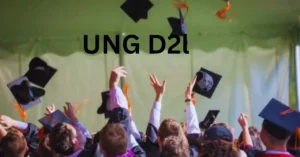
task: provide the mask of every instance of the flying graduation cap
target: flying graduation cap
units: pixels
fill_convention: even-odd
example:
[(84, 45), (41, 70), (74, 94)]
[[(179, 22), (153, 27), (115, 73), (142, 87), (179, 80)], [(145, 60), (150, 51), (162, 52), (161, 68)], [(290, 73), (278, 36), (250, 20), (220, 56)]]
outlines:
[(221, 110), (209, 110), (205, 118), (202, 122), (199, 123), (199, 127), (202, 129), (208, 129), (215, 121), (215, 120), (217, 117), (220, 111)]
[(29, 80), (31, 83), (35, 84), (44, 88), (46, 85), (57, 71), (58, 70), (50, 66), (44, 61), (41, 59), (37, 57), (36, 57), (32, 59), (29, 64), (29, 69), (26, 73), (25, 75)]
[(97, 114), (104, 114), (105, 118), (109, 118), (110, 113), (109, 109), (109, 105), (110, 93), (109, 91), (105, 91), (101, 93), (102, 101), (101, 105), (98, 109), (97, 112)]
[[(188, 12), (188, 7), (186, 3), (187, 2), (182, 2), (179, 0), (178, 1), (174, 1), (174, 3), (173, 3), (176, 8), (177, 9), (178, 9), (179, 14), (179, 18), (171, 17), (168, 18), (169, 25), (171, 26), (172, 30), (171, 35), (175, 35), (180, 36), (187, 35), (186, 25), (185, 22), (185, 18)], [(185, 16), (183, 16), (182, 11), (185, 7), (187, 10)]]
[(7, 84), (7, 86), (10, 90), (16, 100), (18, 104), (22, 109), (22, 110), (26, 110), (35, 105), (39, 104), (41, 101), (41, 99), (40, 98), (45, 95), (45, 90), (32, 86), (29, 81), (27, 77), (21, 77)]
[(148, 14), (149, 10), (153, 7), (153, 4), (148, 0), (127, 0), (121, 5), (121, 9), (136, 23), (141, 19), (146, 19), (148, 18)]
[(215, 73), (203, 68), (202, 67), (198, 73), (197, 71), (197, 79), (194, 88), (193, 87), (193, 92), (197, 93), (204, 96), (208, 98), (211, 98), (222, 77), (221, 75)]
[(291, 134), (297, 132), (295, 131), (299, 130), (300, 125), (300, 121), (296, 119), (300, 119), (300, 113), (285, 105), (277, 100), (273, 98), (269, 102), (261, 112), (259, 116), (263, 118), (264, 120), (262, 125), (264, 130), (265, 130), (271, 135), (276, 138), (280, 140), (284, 140), (288, 138)]

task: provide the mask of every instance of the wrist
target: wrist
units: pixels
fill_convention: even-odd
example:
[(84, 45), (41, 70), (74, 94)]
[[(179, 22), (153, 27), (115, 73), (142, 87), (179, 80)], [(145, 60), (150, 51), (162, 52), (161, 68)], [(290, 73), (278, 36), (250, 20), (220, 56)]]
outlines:
[(248, 126), (243, 126), (242, 128), (243, 132), (244, 130), (248, 131)]
[(156, 94), (155, 101), (157, 102), (161, 102), (163, 97), (163, 94)]

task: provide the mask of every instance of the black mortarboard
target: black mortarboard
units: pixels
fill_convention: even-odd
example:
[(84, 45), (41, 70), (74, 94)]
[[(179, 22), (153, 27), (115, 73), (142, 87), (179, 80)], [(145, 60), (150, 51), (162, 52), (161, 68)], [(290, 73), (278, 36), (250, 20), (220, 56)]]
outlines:
[(202, 67), (198, 73), (197, 71), (197, 79), (193, 89), (193, 92), (197, 93), (204, 96), (208, 98), (211, 98), (222, 77), (221, 75), (215, 73), (203, 68)]
[(121, 8), (133, 21), (137, 23), (140, 19), (146, 19), (148, 18), (148, 14), (149, 10), (153, 7), (153, 4), (148, 0), (126, 0), (121, 6)]
[(109, 114), (110, 112), (108, 108), (109, 103), (110, 93), (109, 91), (106, 91), (101, 93), (102, 101), (101, 106), (98, 108), (97, 113), (100, 114), (104, 114), (105, 116), (105, 118), (109, 118)]
[(57, 71), (58, 70), (48, 65), (47, 64), (46, 62), (41, 59), (37, 57), (36, 57), (31, 60), (29, 65), (29, 69), (26, 73), (25, 75), (29, 80), (31, 82), (39, 86), (43, 87), (47, 86), (46, 85), (53, 76)]
[(295, 132), (298, 127), (300, 127), (300, 121), (295, 119), (300, 119), (300, 113), (287, 106), (273, 98), (269, 102), (259, 115), (261, 117), (264, 119), (263, 124), (263, 129), (269, 133), (271, 135), (276, 138), (280, 140), (283, 140), (287, 138), (293, 133)]
[(73, 124), (71, 120), (62, 112), (59, 110), (57, 110), (51, 114), (47, 115), (44, 117), (40, 119), (39, 120), (39, 121), (45, 128), (50, 130), (58, 123), (67, 123), (72, 125)]
[(208, 129), (211, 125), (212, 124), (213, 124), (218, 115), (220, 111), (221, 110), (209, 110), (206, 116), (202, 122), (200, 122), (199, 127), (202, 129)]
[(171, 17), (168, 18), (168, 21), (172, 29), (171, 35), (175, 35), (180, 36), (187, 34), (187, 32), (184, 18), (182, 14), (181, 10), (179, 10), (179, 18)]
[(41, 101), (40, 97), (44, 96), (45, 94), (45, 90), (36, 87), (30, 86), (30, 83), (27, 77), (21, 77), (9, 83), (7, 86), (10, 90), (17, 102), (23, 110), (26, 110), (35, 105), (40, 103)]

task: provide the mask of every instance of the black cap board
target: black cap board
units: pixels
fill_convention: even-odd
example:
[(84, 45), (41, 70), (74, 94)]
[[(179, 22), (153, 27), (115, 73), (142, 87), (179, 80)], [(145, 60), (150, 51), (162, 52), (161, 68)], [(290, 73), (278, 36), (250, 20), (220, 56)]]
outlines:
[(47, 64), (46, 62), (41, 59), (37, 57), (36, 57), (32, 59), (29, 64), (29, 69), (26, 73), (25, 75), (29, 80), (32, 83), (42, 87), (45, 87), (47, 84), (57, 71), (58, 70), (48, 65)]
[(7, 86), (10, 90), (17, 102), (23, 110), (26, 110), (37, 104), (41, 103), (41, 101), (40, 97), (44, 96), (45, 94), (45, 90), (32, 86), (31, 86), (29, 81), (27, 77), (21, 77), (7, 84)]
[(216, 121), (215, 120), (217, 117), (220, 111), (221, 110), (209, 110), (206, 116), (202, 122), (200, 122), (199, 127), (202, 129), (208, 129), (211, 125), (212, 124)]
[(185, 21), (182, 14), (181, 10), (179, 10), (179, 17), (181, 18), (169, 17), (168, 20), (170, 27), (171, 25), (172, 30), (171, 35), (173, 35), (182, 36), (187, 34), (186, 26)]
[(222, 77), (221, 75), (215, 73), (203, 68), (202, 67), (198, 73), (197, 71), (197, 79), (195, 85), (193, 89), (193, 92), (197, 93), (208, 98), (211, 98), (220, 81)]
[(109, 104), (110, 93), (109, 91), (105, 91), (101, 93), (102, 101), (101, 106), (98, 108), (97, 113), (100, 114), (104, 114), (105, 118), (109, 118), (110, 113), (109, 108), (108, 110)]
[(263, 124), (263, 129), (267, 131), (269, 134), (278, 139), (281, 140), (288, 138), (291, 134), (295, 132), (298, 127), (300, 127), (300, 121), (299, 121), (295, 119), (300, 119), (300, 113), (285, 105), (277, 100), (273, 98), (269, 102), (261, 112), (261, 113), (258, 115), (264, 119)]
[(40, 123), (46, 128), (50, 130), (58, 123), (67, 123), (72, 125), (73, 124), (71, 120), (62, 112), (59, 110), (57, 110), (51, 114), (47, 115), (44, 117), (40, 119), (39, 120)]
[(153, 4), (148, 0), (127, 0), (121, 5), (121, 9), (136, 23), (141, 19), (146, 19), (148, 18), (148, 14), (149, 10), (153, 7)]

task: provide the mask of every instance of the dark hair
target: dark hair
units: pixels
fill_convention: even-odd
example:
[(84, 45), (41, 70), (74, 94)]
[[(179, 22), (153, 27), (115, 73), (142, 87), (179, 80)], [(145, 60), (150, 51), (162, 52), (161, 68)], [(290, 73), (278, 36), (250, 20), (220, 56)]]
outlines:
[(199, 144), (199, 151), (198, 157), (222, 157), (220, 156), (229, 157), (238, 157), (239, 155), (239, 153), (235, 150), (233, 149), (233, 145), (232, 143), (219, 140), (210, 141), (204, 140), (202, 140)]
[[(250, 136), (251, 136), (252, 144), (253, 142), (253, 147), (257, 150), (263, 150), (263, 145), (262, 141), (260, 137), (260, 133), (257, 128), (256, 128), (252, 126), (248, 128)], [(243, 132), (241, 132), (237, 143), (238, 148), (242, 148), (243, 146)]]
[(58, 157), (59, 155), (50, 148), (49, 143), (49, 136), (47, 135), (42, 139), (40, 139), (39, 148), (38, 147), (38, 152), (41, 157)]
[(100, 135), (100, 146), (105, 153), (106, 156), (112, 156), (121, 155), (125, 153), (126, 153), (127, 147), (128, 139), (126, 131), (122, 125), (117, 123), (109, 123), (101, 130)]
[(300, 145), (300, 138), (298, 137), (297, 137), (296, 133), (293, 133), (289, 140), (288, 139), (287, 148), (292, 149), (297, 149)]
[(74, 144), (73, 146), (72, 140), (76, 137), (68, 127), (69, 124), (63, 123), (59, 123), (55, 125), (55, 126), (51, 131), (49, 135), (49, 144), (52, 150), (56, 151), (55, 152), (65, 156), (73, 154), (75, 151)]
[(189, 148), (185, 145), (183, 143), (181, 139), (177, 136), (170, 136), (166, 138), (165, 139), (162, 146), (162, 150), (160, 154), (160, 157), (188, 157), (190, 156), (189, 152)]
[(98, 131), (95, 135), (94, 133), (93, 142), (95, 144), (100, 142), (100, 135), (101, 131)]
[(1, 143), (1, 147), (4, 154), (4, 156), (11, 157), (17, 157), (24, 156), (24, 155), (26, 152), (27, 145), (26, 140), (22, 133), (20, 131), (13, 129), (7, 133), (7, 135), (2, 138)]

